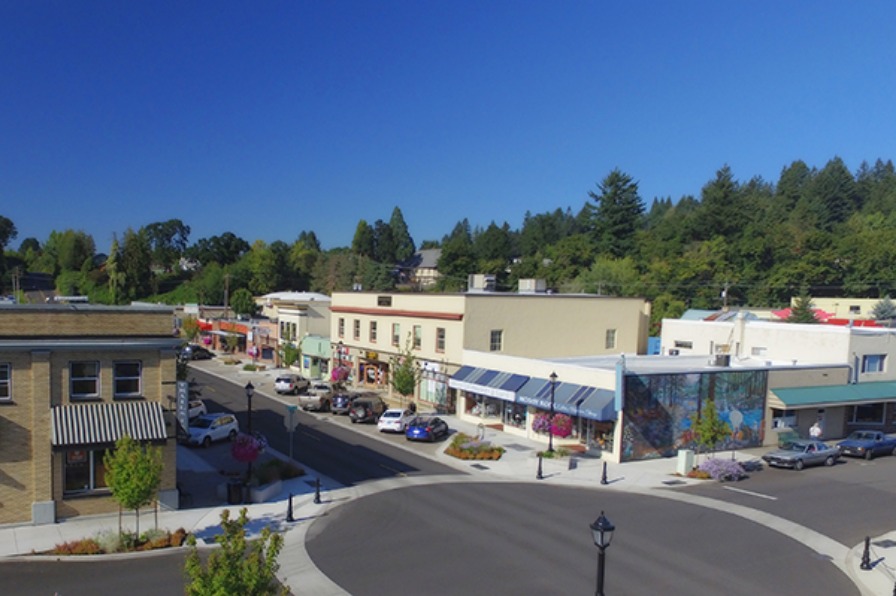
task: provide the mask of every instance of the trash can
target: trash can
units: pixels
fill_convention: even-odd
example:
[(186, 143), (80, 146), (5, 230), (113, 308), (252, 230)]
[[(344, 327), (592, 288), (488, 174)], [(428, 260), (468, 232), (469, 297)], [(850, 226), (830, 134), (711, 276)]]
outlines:
[(241, 504), (243, 501), (243, 488), (242, 483), (238, 480), (233, 479), (228, 482), (227, 489), (227, 504), (232, 505)]

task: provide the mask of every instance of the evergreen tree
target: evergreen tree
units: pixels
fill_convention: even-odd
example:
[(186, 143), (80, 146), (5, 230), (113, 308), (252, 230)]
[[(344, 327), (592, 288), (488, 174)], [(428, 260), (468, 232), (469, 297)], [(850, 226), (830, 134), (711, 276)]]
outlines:
[(105, 269), (108, 276), (109, 297), (112, 304), (119, 304), (121, 300), (123, 287), (125, 282), (125, 278), (124, 273), (120, 271), (119, 265), (120, 251), (119, 244), (116, 236), (113, 235), (112, 243), (109, 254), (106, 261)]
[(593, 227), (597, 247), (600, 252), (619, 258), (629, 255), (635, 250), (635, 234), (643, 226), (644, 205), (638, 193), (638, 185), (632, 177), (615, 168), (598, 186), (600, 194), (590, 191), (589, 195), (597, 204), (594, 214)]
[(399, 207), (396, 206), (393, 210), (389, 223), (395, 248), (394, 256), (395, 262), (400, 263), (406, 261), (412, 257), (416, 251), (415, 244), (410, 234), (402, 213)]
[(351, 249), (354, 254), (373, 258), (376, 253), (374, 229), (363, 219), (358, 222), (351, 246)]
[(375, 261), (385, 264), (393, 264), (397, 261), (395, 255), (396, 248), (392, 232), (392, 228), (382, 220), (378, 219), (374, 225), (374, 254), (370, 255)]
[(840, 157), (836, 157), (827, 163), (814, 179), (811, 188), (812, 201), (820, 222), (821, 228), (830, 232), (836, 226), (845, 222), (858, 208), (858, 195), (855, 180)]
[(739, 185), (734, 179), (730, 167), (726, 165), (716, 172), (716, 178), (705, 185), (702, 190), (702, 198), (696, 221), (696, 239), (707, 240), (714, 236), (735, 237), (743, 228), (747, 215), (747, 211), (741, 200), (741, 195)]
[(811, 298), (806, 294), (802, 294), (796, 298), (792, 307), (791, 312), (786, 321), (792, 323), (804, 323), (815, 324), (819, 322), (812, 309), (813, 306)]
[(893, 302), (889, 295), (887, 295), (872, 308), (871, 315), (876, 321), (883, 322), (890, 324), (896, 319), (896, 303)]

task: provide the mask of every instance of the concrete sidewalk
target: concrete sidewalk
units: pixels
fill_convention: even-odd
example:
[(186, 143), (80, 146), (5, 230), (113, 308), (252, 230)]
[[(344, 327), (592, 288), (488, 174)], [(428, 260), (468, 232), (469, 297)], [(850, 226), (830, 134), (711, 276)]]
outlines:
[[(327, 596), (347, 593), (316, 569), (305, 550), (305, 535), (314, 520), (330, 509), (379, 491), (413, 485), (448, 482), (491, 481), (527, 481), (649, 494), (722, 510), (784, 533), (827, 557), (851, 578), (864, 596), (892, 594), (896, 583), (896, 530), (872, 538), (869, 553), (870, 570), (861, 569), (864, 543), (848, 547), (810, 529), (759, 511), (676, 491), (675, 488), (702, 481), (676, 475), (676, 459), (667, 459), (607, 465), (607, 484), (601, 484), (604, 462), (598, 458), (580, 456), (542, 460), (542, 480), (537, 479), (538, 453), (545, 445), (485, 427), (485, 439), (506, 448), (502, 459), (494, 461), (460, 461), (438, 450), (435, 457), (439, 462), (467, 472), (470, 476), (428, 477), (397, 477), (346, 488), (304, 466), (307, 475), (283, 483), (282, 491), (266, 503), (246, 505), (250, 519), (249, 536), (257, 536), (264, 526), (284, 532), (284, 548), (281, 554), (279, 577), (294, 593), (309, 593)], [(77, 517), (50, 525), (37, 526), (27, 525), (0, 527), (0, 556), (23, 556), (52, 549), (56, 544), (93, 536), (105, 531), (118, 532), (118, 515)], [(220, 513), (227, 508), (234, 514), (244, 505), (222, 505), (215, 507), (158, 512), (158, 527), (172, 531), (181, 528), (193, 533), (202, 544), (212, 545), (220, 530)], [(250, 372), (212, 360), (195, 363), (199, 369), (242, 385), (251, 381), (258, 391), (283, 403), (293, 403), (273, 392), (273, 380), (282, 370)], [(452, 429), (474, 436), (480, 431), (478, 426), (447, 414), (446, 419)], [(202, 463), (187, 454), (178, 464), (201, 473)], [(755, 460), (765, 449), (736, 452), (738, 460)], [(142, 512), (140, 529), (155, 527), (153, 512)], [(424, 454), (413, 446), (390, 440), (390, 445)], [(315, 481), (319, 477), (321, 482), (320, 503), (315, 503)], [(129, 513), (124, 516), (124, 526), (133, 530), (134, 515)], [(293, 523), (286, 520), (290, 495), (292, 495)], [(143, 556), (137, 554), (107, 556)]]

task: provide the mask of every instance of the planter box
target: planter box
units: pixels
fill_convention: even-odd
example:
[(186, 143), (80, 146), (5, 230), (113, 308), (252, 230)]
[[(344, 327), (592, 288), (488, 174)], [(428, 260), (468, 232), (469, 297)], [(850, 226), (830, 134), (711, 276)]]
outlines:
[(256, 487), (250, 487), (250, 502), (255, 503), (261, 503), (266, 502), (279, 495), (282, 490), (282, 481), (280, 480), (275, 481), (275, 482)]
[[(275, 482), (260, 486), (254, 486), (249, 488), (249, 502), (254, 503), (261, 503), (266, 502), (279, 495), (282, 490), (282, 480), (277, 480)], [(222, 501), (228, 500), (228, 488), (229, 482), (219, 483), (216, 489), (216, 496)], [(243, 494), (245, 497), (245, 488), (243, 488)]]

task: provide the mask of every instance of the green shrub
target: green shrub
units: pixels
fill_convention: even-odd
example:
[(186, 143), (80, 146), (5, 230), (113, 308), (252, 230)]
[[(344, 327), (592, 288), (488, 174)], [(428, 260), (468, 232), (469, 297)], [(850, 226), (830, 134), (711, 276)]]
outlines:
[(111, 530), (104, 530), (97, 535), (96, 540), (103, 552), (108, 553), (116, 553), (122, 551), (122, 543), (121, 536), (117, 531), (109, 529)]

